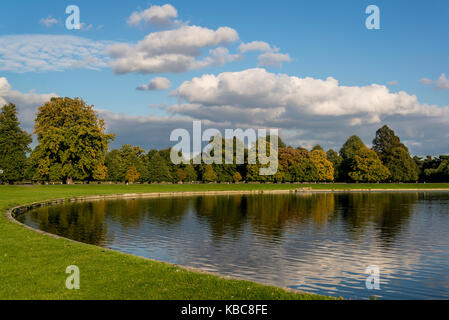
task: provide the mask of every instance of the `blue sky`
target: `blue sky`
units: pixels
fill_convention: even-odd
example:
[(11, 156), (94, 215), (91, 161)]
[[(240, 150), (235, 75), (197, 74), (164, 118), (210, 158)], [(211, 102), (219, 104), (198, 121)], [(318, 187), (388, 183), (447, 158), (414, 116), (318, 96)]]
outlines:
[[(4, 95), (3, 100), (17, 100), (23, 103), (23, 112), (32, 112), (37, 98), (30, 100), (29, 91), (43, 95), (54, 93), (61, 96), (82, 97), (98, 109), (110, 111), (110, 131), (116, 130), (118, 137), (115, 146), (127, 142), (141, 145), (146, 148), (169, 146), (167, 134), (156, 131), (150, 134), (155, 120), (147, 117), (187, 117), (216, 122), (218, 118), (237, 126), (243, 126), (235, 117), (224, 112), (222, 117), (201, 117), (201, 110), (214, 104), (214, 113), (218, 114), (231, 103), (234, 109), (240, 108), (243, 113), (254, 106), (248, 102), (248, 98), (234, 92), (216, 92), (221, 97), (226, 96), (227, 105), (217, 103), (215, 98), (204, 102), (198, 96), (198, 87), (181, 90), (184, 94), (173, 94), (185, 82), (207, 74), (237, 73), (255, 68), (262, 68), (269, 74), (326, 80), (329, 76), (339, 81), (339, 86), (366, 87), (374, 84), (386, 86), (390, 95), (403, 91), (410, 96), (416, 95), (417, 101), (404, 112), (401, 103), (396, 103), (387, 111), (366, 111), (369, 106), (351, 115), (348, 111), (327, 113), (309, 110), (319, 105), (307, 99), (295, 106), (293, 111), (286, 101), (279, 102), (288, 117), (271, 118), (277, 112), (269, 106), (264, 107), (266, 116), (247, 126), (278, 126), (286, 132), (286, 139), (292, 144), (309, 146), (317, 143), (336, 148), (352, 133), (358, 133), (369, 145), (376, 128), (386, 123), (394, 127), (417, 154), (441, 154), (449, 152), (449, 144), (432, 147), (432, 128), (445, 128), (448, 117), (445, 107), (449, 106), (449, 83), (446, 89), (447, 78), (437, 81), (444, 74), (449, 74), (449, 2), (445, 1), (262, 1), (169, 1), (170, 5), (177, 10), (177, 24), (160, 26), (154, 23), (130, 25), (127, 21), (133, 12), (142, 12), (154, 6), (167, 5), (165, 1), (134, 1), (125, 2), (97, 1), (3, 1), (0, 7), (0, 43), (11, 44), (8, 59), (0, 48), (0, 78), (6, 78), (10, 88), (25, 95), (19, 99), (16, 95)], [(59, 35), (62, 42), (70, 40), (69, 36), (75, 36), (91, 42), (96, 49), (97, 43), (125, 43), (132, 48), (149, 34), (179, 29), (183, 26), (198, 26), (212, 31), (222, 27), (232, 28), (238, 35), (238, 39), (214, 47), (225, 47), (230, 55), (238, 54), (241, 43), (261, 41), (279, 49), (272, 53), (287, 55), (290, 60), (274, 65), (257, 62), (262, 51), (247, 51), (239, 58), (222, 64), (214, 63), (204, 67), (180, 72), (155, 72), (129, 71), (119, 75), (112, 65), (115, 58), (106, 53), (96, 56), (103, 64), (93, 70), (83, 67), (69, 67), (26, 70), (16, 64), (18, 60), (11, 51), (20, 49), (13, 45), (17, 38), (7, 38), (12, 35), (38, 38), (43, 35)], [(66, 30), (65, 25), (65, 7), (72, 4), (80, 7), (82, 30)], [(124, 122), (146, 117), (149, 137), (145, 140), (140, 133), (120, 126), (119, 113), (128, 116)], [(368, 30), (365, 26), (365, 8), (372, 3), (380, 8), (381, 30)], [(172, 82), (169, 90), (140, 91), (135, 88), (157, 77), (164, 77)], [(168, 106), (177, 105), (179, 111), (185, 103), (195, 104), (196, 112), (174, 112)], [(281, 125), (296, 116), (315, 124), (307, 129), (305, 124)], [(196, 60), (206, 59), (212, 46), (203, 46)], [(343, 93), (338, 103), (359, 98), (353, 93)], [(29, 52), (45, 60), (45, 51), (40, 47)], [(417, 111), (423, 104), (442, 109), (439, 115), (434, 109)], [(327, 106), (336, 103), (331, 96), (315, 97), (318, 100), (328, 100)], [(422, 115), (435, 114), (424, 123)], [(328, 131), (317, 136), (312, 130)], [(42, 19), (49, 19), (55, 22), (45, 25)], [(449, 138), (449, 129), (439, 133)], [(279, 80), (272, 90), (285, 84)], [(278, 107), (276, 100), (266, 99), (273, 102), (272, 108)], [(326, 129), (336, 122), (335, 131)], [(395, 96), (391, 96), (384, 101), (393, 101)], [(176, 125), (172, 118), (169, 126)]]

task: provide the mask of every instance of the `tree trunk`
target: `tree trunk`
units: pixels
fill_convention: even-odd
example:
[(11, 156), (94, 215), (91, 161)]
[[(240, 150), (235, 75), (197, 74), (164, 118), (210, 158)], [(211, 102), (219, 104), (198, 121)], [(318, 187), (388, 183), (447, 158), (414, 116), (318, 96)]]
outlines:
[(65, 181), (65, 184), (69, 185), (73, 184), (73, 180), (72, 177), (67, 177)]

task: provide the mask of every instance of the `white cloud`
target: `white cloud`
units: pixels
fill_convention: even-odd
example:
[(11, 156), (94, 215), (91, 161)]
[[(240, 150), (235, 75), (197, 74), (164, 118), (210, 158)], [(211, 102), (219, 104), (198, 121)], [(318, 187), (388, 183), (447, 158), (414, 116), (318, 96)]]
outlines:
[(255, 41), (247, 43), (243, 43), (239, 46), (238, 50), (240, 53), (244, 53), (250, 51), (255, 51), (270, 52), (275, 51), (275, 50), (271, 48), (271, 47), (267, 42), (259, 41)]
[(164, 27), (172, 25), (177, 22), (175, 19), (179, 16), (176, 8), (169, 4), (166, 4), (162, 6), (154, 5), (147, 9), (142, 11), (136, 11), (132, 13), (126, 22), (131, 26), (136, 26), (141, 24), (141, 23)]
[(208, 47), (213, 47), (231, 44), (238, 39), (238, 34), (233, 28), (223, 27), (213, 30), (197, 26), (183, 26), (177, 29), (152, 33), (133, 46), (128, 44), (118, 44), (113, 46), (109, 49), (109, 53), (114, 60), (111, 63), (113, 70), (117, 73), (121, 74), (135, 72), (147, 74), (152, 73), (163, 73), (168, 72), (179, 73), (212, 65), (225, 61), (232, 60), (222, 49), (217, 49), (220, 51), (211, 51), (212, 55), (202, 60), (196, 59), (202, 54), (201, 49)]
[(302, 78), (280, 74), (272, 74), (261, 68), (245, 70), (240, 72), (227, 72), (216, 75), (205, 75), (185, 82), (175, 91), (178, 97), (185, 100), (184, 104), (171, 106), (166, 110), (173, 114), (188, 116), (197, 119), (226, 122), (238, 127), (269, 127), (280, 128), (288, 138), (287, 142), (293, 145), (310, 145), (319, 141), (325, 146), (339, 149), (342, 143), (352, 134), (359, 134), (369, 144), (376, 130), (383, 124), (389, 124), (400, 133), (404, 141), (410, 143), (411, 150), (419, 154), (433, 153), (431, 154), (445, 153), (449, 151), (449, 142), (443, 142), (434, 133), (436, 127), (442, 135), (449, 134), (449, 107), (432, 106), (419, 103), (417, 97), (402, 91), (397, 93), (390, 92), (386, 86), (374, 84), (367, 86), (341, 86), (337, 80), (330, 77), (324, 80), (311, 78)]
[[(448, 108), (438, 108), (419, 103), (415, 97), (406, 93), (391, 93), (383, 86), (347, 87), (339, 85), (335, 79), (330, 78), (323, 80), (308, 78), (300, 78), (279, 74), (269, 73), (262, 69), (251, 69), (234, 73), (223, 73), (217, 76), (205, 75), (182, 84), (177, 91), (179, 97), (188, 101), (186, 103), (161, 107), (170, 113), (166, 116), (140, 115), (133, 116), (97, 109), (98, 114), (105, 119), (108, 131), (116, 134), (113, 148), (128, 143), (146, 148), (165, 148), (174, 145), (169, 140), (171, 130), (178, 128), (192, 129), (192, 121), (198, 119), (202, 120), (204, 128), (216, 128), (223, 132), (225, 128), (280, 128), (282, 138), (289, 144), (309, 147), (318, 143), (327, 148), (339, 149), (346, 139), (356, 133), (368, 144), (373, 139), (375, 132), (381, 125), (386, 124), (393, 128), (414, 154), (423, 155), (430, 154), (437, 155), (449, 152), (449, 131)], [(23, 126), (31, 132), (36, 112), (38, 107), (56, 95), (52, 93), (42, 94), (33, 92), (23, 93), (12, 88), (6, 78), (0, 77), (0, 105), (12, 102), (17, 105)]]
[(46, 27), (50, 27), (54, 25), (59, 23), (59, 20), (55, 18), (53, 18), (50, 14), (47, 18), (43, 18), (40, 20), (40, 24)]
[(275, 47), (271, 47), (268, 43), (261, 41), (255, 41), (247, 43), (242, 43), (237, 50), (241, 53), (245, 53), (249, 51), (259, 51), (263, 52), (258, 58), (258, 66), (272, 66), (281, 67), (283, 63), (287, 62), (291, 62), (290, 54), (285, 54), (279, 53), (279, 48)]
[(166, 90), (171, 88), (171, 83), (169, 79), (161, 77), (157, 77), (157, 78), (152, 79), (149, 84), (144, 84), (137, 87), (136, 89), (142, 91), (147, 91), (162, 90)]
[(421, 83), (427, 85), (432, 85), (436, 87), (437, 89), (442, 90), (449, 90), (449, 80), (444, 73), (442, 74), (441, 74), (439, 78), (436, 80), (435, 81), (430, 79), (424, 78), (420, 80)]
[(302, 112), (310, 114), (335, 116), (350, 115), (358, 115), (370, 120), (374, 115), (421, 113), (440, 115), (441, 110), (437, 108), (419, 104), (416, 96), (410, 95), (405, 92), (391, 93), (386, 86), (373, 84), (369, 86), (360, 87), (356, 86), (341, 86), (337, 80), (331, 77), (325, 80), (310, 78), (301, 78), (284, 74), (278, 74), (270, 73), (260, 67), (237, 72), (225, 72), (218, 75), (207, 75), (184, 82), (177, 90), (177, 95), (191, 103), (198, 103), (206, 106), (213, 105), (233, 105), (245, 108), (263, 108), (282, 107), (291, 112)]
[(108, 66), (107, 62), (109, 58), (106, 54), (106, 49), (114, 43), (107, 41), (95, 41), (82, 37), (63, 35), (8, 35), (6, 36), (0, 36), (0, 70), (20, 73), (29, 72), (37, 72), (60, 71), (77, 68), (100, 69)]
[(271, 52), (267, 52), (262, 54), (258, 57), (258, 64), (261, 66), (276, 66), (280, 67), (285, 62), (291, 62), (291, 58), (290, 58), (289, 54), (284, 54)]
[(45, 94), (40, 94), (33, 92), (25, 93), (15, 90), (13, 90), (7, 79), (4, 77), (0, 77), (0, 107), (6, 104), (11, 102), (15, 104), (19, 112), (19, 117), (22, 123), (22, 126), (30, 132), (31, 132), (34, 124), (34, 120), (37, 109), (40, 106), (51, 99), (57, 95), (53, 93)]
[(92, 29), (93, 28), (93, 24), (81, 23), (80, 24), (80, 29), (84, 31), (88, 31)]

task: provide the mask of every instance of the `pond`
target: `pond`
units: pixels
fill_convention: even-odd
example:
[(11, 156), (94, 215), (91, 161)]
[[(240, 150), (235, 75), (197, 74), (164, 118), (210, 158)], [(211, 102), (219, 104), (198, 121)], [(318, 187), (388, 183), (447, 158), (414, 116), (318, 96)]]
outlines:
[[(162, 261), (188, 266), (235, 277), (316, 293), (355, 299), (367, 299), (375, 296), (381, 299), (449, 299), (449, 192), (381, 192), (375, 193), (329, 193), (202, 196), (163, 198), (147, 198), (77, 202), (39, 208), (18, 217), (19, 221), (38, 229), (75, 240)], [(380, 274), (380, 290), (366, 289), (366, 268), (370, 266), (378, 266)]]

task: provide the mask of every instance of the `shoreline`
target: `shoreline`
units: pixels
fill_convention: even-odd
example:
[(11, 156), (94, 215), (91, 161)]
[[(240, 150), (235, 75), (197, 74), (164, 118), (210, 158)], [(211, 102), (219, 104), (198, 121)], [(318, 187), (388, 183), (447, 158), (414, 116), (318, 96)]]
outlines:
[(213, 191), (169, 192), (134, 193), (116, 194), (92, 195), (61, 198), (40, 201), (16, 206), (10, 209), (6, 210), (5, 215), (8, 220), (16, 224), (44, 236), (49, 236), (55, 239), (64, 240), (83, 245), (91, 246), (145, 260), (177, 267), (189, 271), (201, 274), (213, 275), (226, 280), (240, 280), (247, 281), (266, 286), (273, 286), (288, 292), (303, 294), (310, 294), (310, 293), (285, 287), (277, 286), (269, 283), (257, 282), (242, 278), (233, 276), (229, 276), (192, 267), (165, 262), (103, 247), (88, 244), (37, 229), (18, 221), (16, 217), (36, 208), (44, 206), (50, 206), (64, 203), (79, 202), (83, 202), (120, 199), (132, 199), (182, 197), (209, 196), (244, 195), (282, 194), (301, 195), (306, 195), (316, 193), (354, 193), (375, 192), (379, 193), (384, 192), (449, 192), (449, 188), (410, 189), (324, 189), (299, 188), (295, 189), (275, 190), (245, 190)]
[[(172, 264), (114, 250), (75, 241), (27, 226), (16, 220), (14, 216), (40, 206), (81, 201), (91, 201), (121, 199), (136, 199), (141, 198), (213, 196), (289, 194), (293, 196), (309, 196), (313, 194), (332, 193), (338, 194), (347, 193), (416, 192), (422, 193), (441, 192), (449, 192), (448, 184), (432, 185), (422, 185), (428, 188), (417, 188), (413, 185), (404, 185), (411, 187), (397, 189), (374, 185), (336, 185), (334, 189), (332, 185), (254, 185), (250, 190), (248, 185), (210, 185), (197, 186), (157, 185), (101, 186), (97, 185), (85, 186), (55, 186), (31, 188), (21, 187), (0, 187), (2, 191), (0, 199), (5, 219), (0, 222), (0, 227), (5, 227), (4, 232), (0, 237), (5, 252), (6, 262), (12, 268), (4, 270), (12, 275), (5, 277), (7, 290), (4, 298), (15, 296), (26, 298), (51, 297), (55, 299), (66, 297), (77, 297), (76, 293), (65, 292), (60, 289), (50, 295), (44, 290), (35, 291), (34, 286), (26, 286), (16, 274), (20, 270), (21, 274), (30, 272), (24, 261), (32, 260), (37, 270), (32, 272), (36, 281), (45, 288), (50, 285), (53, 291), (59, 278), (40, 277), (40, 272), (55, 272), (53, 268), (60, 268), (68, 261), (77, 261), (86, 268), (103, 268), (108, 271), (99, 279), (92, 274), (87, 277), (98, 287), (107, 286), (110, 291), (96, 290), (81, 294), (88, 299), (96, 299), (115, 298), (124, 292), (119, 285), (108, 284), (108, 275), (111, 271), (130, 287), (137, 286), (124, 297), (136, 297), (140, 299), (154, 299), (160, 297), (167, 299), (191, 299), (191, 297), (203, 297), (199, 299), (229, 299), (231, 292), (242, 299), (250, 297), (279, 297), (275, 299), (338, 299), (338, 297), (323, 296), (262, 282), (257, 282), (238, 277), (228, 276), (180, 265)], [(202, 287), (192, 290), (186, 279), (193, 279), (202, 283)], [(213, 288), (218, 282), (222, 289), (218, 293), (201, 288)], [(155, 272), (161, 275), (157, 282), (153, 284), (150, 275)], [(157, 284), (162, 282), (174, 291), (163, 291)], [(247, 295), (246, 286), (256, 289), (253, 295)], [(134, 273), (136, 278), (130, 283), (126, 282), (129, 276)], [(56, 266), (50, 267), (46, 266), (48, 259), (52, 260)], [(22, 285), (27, 288), (25, 292), (15, 292)], [(181, 271), (182, 277), (176, 276), (177, 270)], [(151, 287), (153, 291), (146, 291), (143, 287)], [(193, 272), (190, 276), (184, 272)], [(19, 257), (26, 260), (15, 260)], [(29, 250), (36, 253), (30, 255)], [(58, 239), (67, 241), (52, 241)]]
[[(204, 195), (208, 196), (217, 195), (229, 195), (242, 194), (242, 191), (212, 191), (210, 192), (190, 192), (157, 193), (116, 194), (110, 195), (83, 196), (72, 198), (62, 198), (42, 201), (16, 206), (10, 209), (6, 210), (5, 215), (8, 220), (18, 225), (34, 232), (40, 235), (51, 237), (58, 240), (65, 240), (80, 245), (98, 248), (123, 255), (178, 268), (194, 273), (214, 276), (226, 280), (232, 280), (249, 282), (260, 285), (280, 289), (290, 293), (308, 295), (320, 295), (290, 288), (279, 286), (269, 283), (258, 281), (249, 280), (242, 277), (230, 276), (193, 267), (157, 260), (137, 255), (78, 241), (34, 228), (21, 222), (16, 219), (17, 215), (27, 214), (32, 209), (44, 206), (49, 206), (69, 202), (84, 202), (117, 199), (155, 198), (160, 197), (180, 197), (179, 193), (183, 194), (180, 196), (195, 196)], [(295, 190), (272, 190), (267, 193), (295, 193)], [(261, 192), (253, 191), (243, 191), (244, 194), (261, 194)], [(338, 297), (326, 296), (331, 299), (339, 299)], [(16, 216), (16, 211), (21, 211), (19, 212)]]

